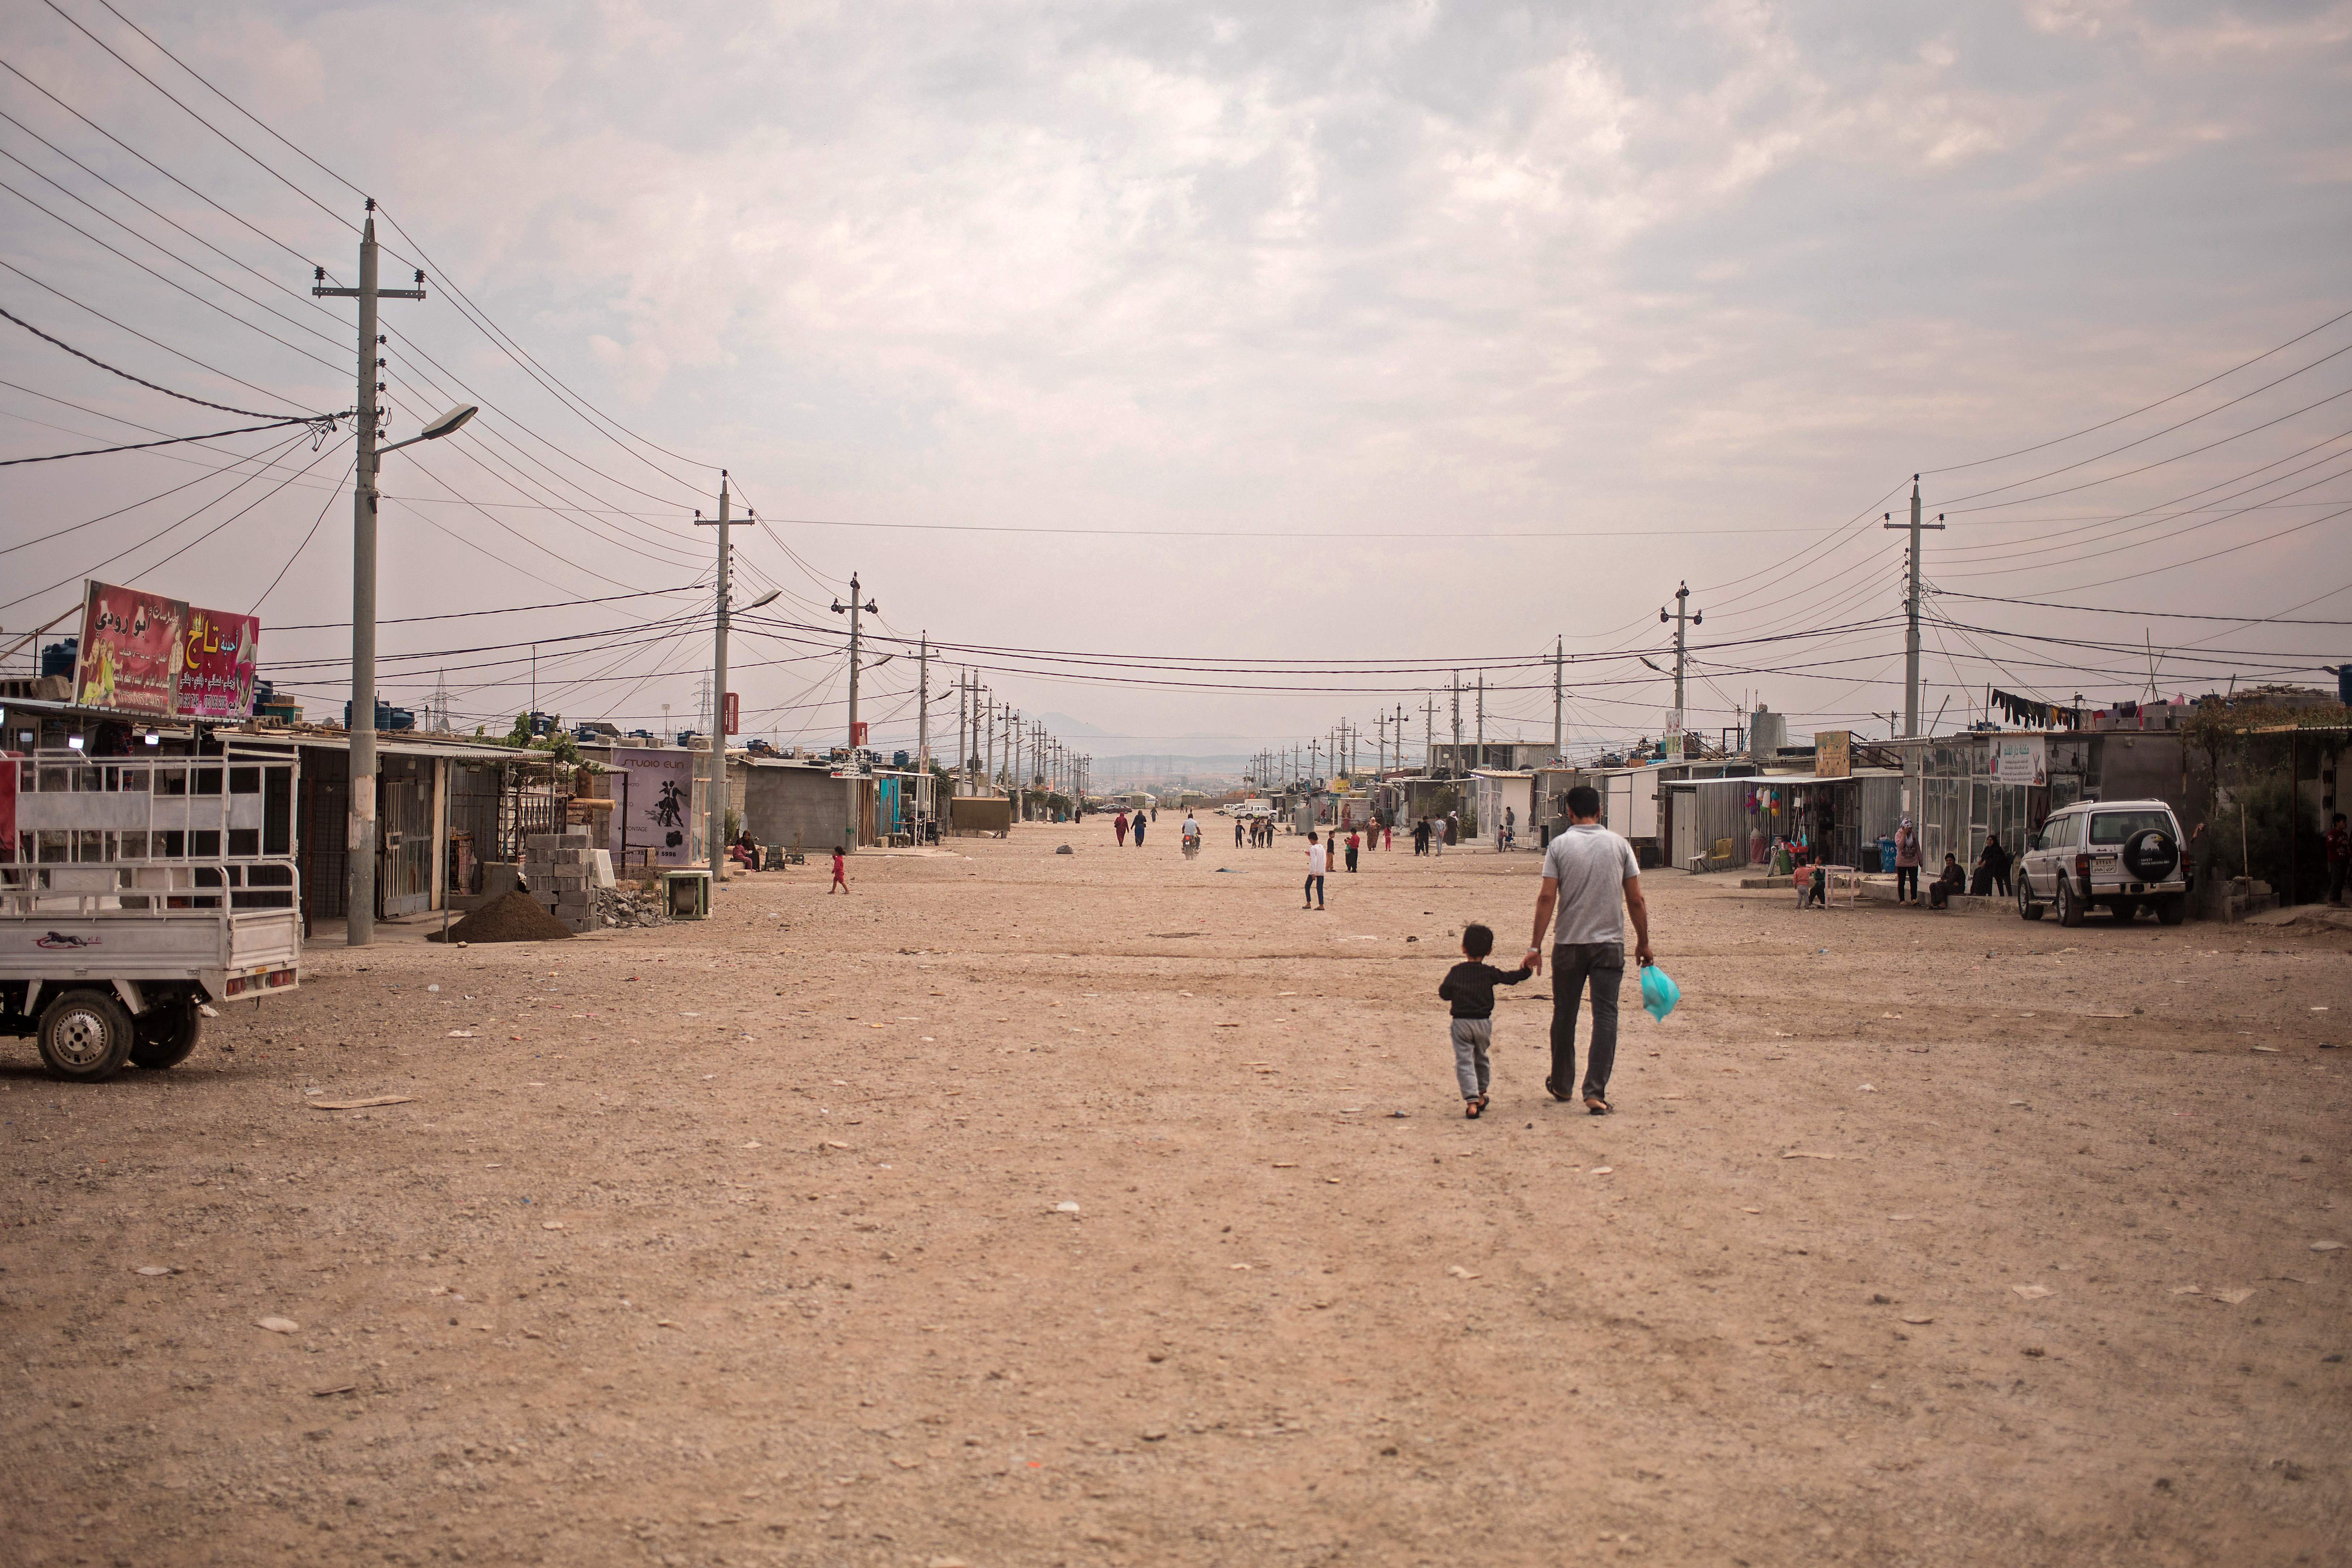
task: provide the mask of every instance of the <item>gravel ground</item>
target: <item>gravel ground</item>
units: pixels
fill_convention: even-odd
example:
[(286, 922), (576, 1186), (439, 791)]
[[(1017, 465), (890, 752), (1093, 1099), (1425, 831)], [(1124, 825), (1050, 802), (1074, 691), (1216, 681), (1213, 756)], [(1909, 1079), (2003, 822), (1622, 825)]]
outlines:
[(712, 922), (503, 946), (314, 947), (299, 994), (227, 1009), (184, 1068), (77, 1089), (44, 1080), (29, 1040), (0, 1045), (0, 1562), (20, 1563), (530, 1563), (1048, 1564), (1174, 1563), (2344, 1563), (2350, 1301), (2345, 1088), (2352, 939), (2212, 926), (2083, 926), (1877, 908), (1799, 914), (1791, 897), (1665, 872), (1647, 877), (1660, 956), (1686, 998), (1663, 1025), (1629, 1009), (1611, 1118), (1542, 1094), (1548, 995), (1528, 984), (1498, 1008), (1495, 1109), (1462, 1119), (1435, 988), (1465, 920), (1487, 919), (1516, 952), (1535, 895), (1536, 856), (1370, 854), (1318, 915), (1297, 909), (1297, 844), (1183, 858), (1170, 818), (1144, 851), (1113, 849), (1107, 822), (854, 861), (852, 897), (826, 896), (823, 864), (731, 883)]

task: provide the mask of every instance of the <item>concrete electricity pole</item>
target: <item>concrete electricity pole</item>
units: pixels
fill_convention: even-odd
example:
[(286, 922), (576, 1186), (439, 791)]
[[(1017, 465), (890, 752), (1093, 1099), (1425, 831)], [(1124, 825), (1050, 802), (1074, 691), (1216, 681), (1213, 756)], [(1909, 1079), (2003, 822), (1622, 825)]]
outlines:
[(1453, 752), (1451, 772), (1460, 772), (1459, 748), (1462, 743), (1462, 731), (1459, 675), (1457, 670), (1453, 676), (1452, 701), (1452, 741)]
[(1555, 760), (1560, 759), (1564, 753), (1563, 694), (1564, 637), (1556, 639), (1554, 678), (1554, 729), (1552, 753)]
[[(727, 469), (719, 470), (719, 520), (713, 524), (696, 512), (694, 526), (719, 529), (719, 589), (714, 613), (710, 661), (710, 792), (705, 800), (709, 809), (709, 823), (704, 829), (703, 847), (710, 858), (710, 881), (727, 881), (727, 589), (734, 575), (734, 549), (726, 540), (731, 518), (728, 516)], [(746, 527), (760, 520), (747, 511), (742, 516)], [(851, 691), (857, 690), (853, 675)]]
[(1476, 714), (1475, 735), (1475, 766), (1483, 767), (1486, 763), (1484, 753), (1484, 680), (1482, 670), (1476, 677), (1475, 699)]
[(349, 774), (347, 944), (355, 946), (372, 944), (377, 848), (375, 689), (378, 435), (381, 392), (377, 306), (381, 298), (424, 299), (423, 273), (417, 271), (413, 289), (379, 288), (379, 256), (373, 214), (375, 204), (368, 197), (360, 249), (358, 287), (327, 287), (323, 267), (315, 270), (313, 297), (355, 298), (358, 301), (358, 361), (353, 505), (353, 555), (352, 706), (349, 727)]
[[(1917, 737), (1921, 691), (1921, 653), (1919, 625), (1922, 539), (1923, 531), (1941, 531), (1946, 526), (1941, 513), (1935, 524), (1923, 524), (1919, 476), (1915, 474), (1909, 513), (1908, 587), (1906, 597), (1906, 687), (1902, 733), (1906, 737)], [(1883, 525), (1884, 529), (1899, 529), (1906, 526), (1892, 523), (1890, 512)]]
[(852, 769), (856, 768), (855, 748), (859, 747), (858, 727), (860, 612), (878, 612), (878, 606), (871, 601), (861, 602), (859, 579), (854, 571), (851, 583), (851, 602), (845, 607), (837, 600), (830, 606), (835, 613), (845, 613), (849, 616), (850, 638), (848, 677), (848, 744), (853, 748)]
[(1677, 735), (1687, 728), (1685, 713), (1686, 652), (1686, 626), (1703, 623), (1703, 612), (1690, 612), (1686, 604), (1690, 592), (1685, 582), (1679, 585), (1675, 596), (1675, 607), (1671, 615), (1662, 607), (1660, 613), (1662, 623), (1671, 620), (1675, 626), (1674, 704), (1669, 728)]
[(929, 773), (929, 757), (928, 732), (928, 706), (930, 695), (928, 689), (928, 634), (926, 630), (921, 632), (919, 646), (919, 684), (918, 694), (919, 714), (917, 767), (919, 771)]
[(1424, 700), (1424, 751), (1423, 772), (1425, 776), (1431, 770), (1433, 760), (1433, 727), (1434, 704), (1433, 695)]

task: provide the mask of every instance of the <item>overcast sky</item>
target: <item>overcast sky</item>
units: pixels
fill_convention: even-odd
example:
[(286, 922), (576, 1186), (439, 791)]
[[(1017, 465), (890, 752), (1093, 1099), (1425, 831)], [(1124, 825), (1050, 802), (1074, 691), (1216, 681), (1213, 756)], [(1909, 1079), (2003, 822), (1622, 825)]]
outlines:
[[(383, 615), (424, 616), (687, 586), (707, 569), (720, 465), (762, 516), (738, 557), (787, 622), (827, 625), (855, 569), (892, 634), (1129, 660), (1057, 679), (996, 653), (967, 656), (1003, 700), (1091, 724), (1093, 751), (1242, 751), (1409, 709), (1446, 674), (1234, 675), (1223, 685), (1358, 685), (1361, 694), (1156, 690), (1207, 659), (1489, 668), (1488, 735), (1550, 735), (1549, 668), (1507, 667), (1566, 644), (1571, 752), (1658, 729), (1672, 698), (1657, 612), (1683, 580), (1704, 612), (1690, 722), (1712, 732), (1755, 697), (1812, 727), (1878, 727), (1902, 700), (1901, 538), (1876, 527), (1924, 471), (1930, 581), (1950, 591), (2139, 612), (2273, 616), (2352, 622), (2352, 395), (2351, 320), (2134, 418), (2011, 458), (2229, 371), (2352, 308), (2352, 5), (251, 5), (115, 0), (125, 16), (324, 168), (274, 142), (92, 0), (56, 4), (257, 157), (248, 159), (41, 3), (0, 18), (0, 307), (115, 366), (239, 410), (336, 411), (352, 402), (350, 303), (308, 301), (306, 261), (351, 281), (362, 189), (399, 221), (386, 282), (427, 252), (431, 299), (383, 307), (394, 434), (461, 396), (490, 410), (463, 436), (386, 459)], [(275, 436), (0, 470), (0, 546), (18, 545), (196, 478), (190, 489), (0, 558), (1, 625), (26, 628), (72, 603), (85, 571), (242, 612), (263, 592), (264, 657), (317, 716), (340, 715), (339, 657), (349, 612), (348, 446), (308, 449), (163, 538), (99, 568), (229, 483), (205, 471)], [(2275, 676), (2315, 683), (2352, 641), (2337, 629), (2063, 612), (1943, 596), (1927, 643), (1926, 707), (1953, 728), (1980, 711), (1987, 684), (2063, 698), (2137, 695), (2149, 658), (2021, 637), (2154, 644), (2163, 692)], [(632, 727), (690, 726), (709, 637), (662, 627), (621, 648), (585, 634), (708, 608), (685, 595), (386, 627), (385, 650), (446, 654), (460, 718), (514, 713), (531, 690), (509, 644), (540, 636), (540, 706)], [(251, 423), (140, 390), (0, 321), (0, 447), (21, 457)], [(836, 640), (777, 642), (746, 627), (734, 643), (748, 729), (801, 742), (839, 740), (845, 684)], [(912, 737), (911, 659), (868, 674), (866, 712), (885, 745)], [(284, 315), (268, 315), (79, 205), (69, 191)], [(175, 184), (34, 89), (27, 77), (185, 183)], [(432, 665), (386, 666), (395, 701), (425, 695)], [(449, 299), (454, 284), (511, 340), (501, 348)], [(219, 249), (211, 251), (98, 183), (99, 174)]]

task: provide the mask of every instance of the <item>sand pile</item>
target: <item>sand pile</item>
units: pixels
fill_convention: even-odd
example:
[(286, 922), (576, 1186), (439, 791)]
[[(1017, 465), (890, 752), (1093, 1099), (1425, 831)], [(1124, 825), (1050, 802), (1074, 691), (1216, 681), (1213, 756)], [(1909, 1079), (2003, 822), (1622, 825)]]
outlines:
[[(488, 943), (544, 940), (572, 937), (574, 934), (545, 908), (522, 891), (513, 891), (472, 912), (448, 928), (446, 939), (453, 942)], [(435, 931), (427, 940), (444, 941), (442, 934)]]

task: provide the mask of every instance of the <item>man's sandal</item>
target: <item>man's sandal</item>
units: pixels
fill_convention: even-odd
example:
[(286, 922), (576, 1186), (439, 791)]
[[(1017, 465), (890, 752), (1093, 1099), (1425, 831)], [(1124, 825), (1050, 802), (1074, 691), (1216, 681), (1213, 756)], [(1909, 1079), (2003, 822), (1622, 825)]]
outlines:
[(1564, 1103), (1570, 1101), (1573, 1096), (1560, 1089), (1553, 1079), (1546, 1078), (1544, 1086), (1555, 1101)]
[(1465, 1102), (1465, 1113), (1466, 1119), (1477, 1119), (1481, 1116), (1488, 1103), (1487, 1096), (1482, 1095), (1475, 1099)]
[(1587, 1095), (1584, 1100), (1584, 1103), (1590, 1114), (1597, 1116), (1611, 1113), (1611, 1107), (1604, 1099), (1597, 1095)]

